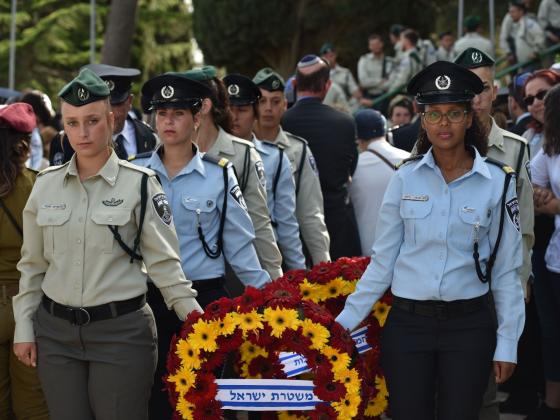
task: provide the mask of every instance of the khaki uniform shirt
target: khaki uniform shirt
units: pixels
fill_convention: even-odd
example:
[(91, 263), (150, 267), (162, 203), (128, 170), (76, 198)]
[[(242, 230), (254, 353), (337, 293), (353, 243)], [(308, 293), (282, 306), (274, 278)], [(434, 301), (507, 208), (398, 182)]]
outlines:
[[(9, 282), (18, 282), (20, 275), (16, 266), (21, 257), (21, 248), (23, 239), (12, 223), (2, 208), (0, 210), (0, 282), (4, 283)], [(16, 177), (15, 183), (13, 188), (9, 194), (1, 198), (4, 204), (15, 219), (19, 227), (23, 228), (22, 217), (22, 213), (31, 191), (37, 175), (34, 171), (24, 168), (21, 174)]]
[[(516, 170), (518, 158), (521, 149), (523, 149), (523, 159), (517, 179), (517, 192), (519, 204), (520, 222), (523, 244), (523, 264), (520, 270), (520, 276), (525, 292), (528, 280), (532, 270), (530, 252), (534, 243), (534, 219), (533, 190), (529, 175), (528, 169), (529, 161), (527, 152), (526, 141), (524, 138), (502, 129), (492, 119), (492, 125), (488, 140), (489, 147), (487, 156), (499, 161), (507, 165)], [(501, 246), (508, 246), (504, 242)]]
[(469, 32), (464, 35), (455, 42), (453, 50), (454, 52), (454, 57), (456, 57), (460, 54), (465, 50), (470, 47), (478, 49), (484, 52), (490, 56), (490, 57), (494, 57), (495, 55), (493, 51), (492, 43), (489, 39), (484, 37), (476, 32)]
[(325, 224), (322, 192), (314, 158), (305, 140), (285, 131), (281, 128), (273, 143), (283, 146), (292, 166), (292, 172), (296, 186), (296, 215), (303, 240), (314, 265), (324, 261), (330, 261), (330, 238)]
[(538, 22), (542, 29), (546, 31), (548, 27), (552, 27), (560, 30), (560, 4), (555, 0), (542, 0), (539, 5), (538, 12)]
[[(262, 268), (267, 271), (272, 279), (276, 279), (284, 274), (281, 269), (282, 257), (275, 239), (267, 206), (266, 181), (264, 169), (260, 156), (252, 143), (238, 138), (227, 133), (220, 127), (218, 137), (208, 153), (215, 156), (225, 157), (232, 163), (236, 171), (246, 205), (254, 227), (256, 236), (254, 244)], [(249, 148), (249, 160), (245, 163), (246, 149)], [(246, 177), (247, 182), (243, 189), (243, 181)]]
[(337, 64), (330, 70), (330, 78), (333, 82), (338, 84), (343, 90), (348, 100), (359, 88), (350, 70)]
[[(165, 205), (166, 197), (153, 172), (120, 160), (113, 151), (107, 162), (96, 175), (80, 182), (74, 155), (65, 165), (49, 168), (39, 174), (23, 213), (24, 240), (21, 259), (17, 267), (21, 274), (19, 294), (12, 299), (16, 324), (14, 342), (34, 342), (32, 318), (44, 294), (56, 302), (73, 307), (87, 307), (134, 298), (147, 292), (147, 278), (143, 268), (160, 290), (169, 309), (173, 308), (182, 320), (190, 311), (202, 310), (195, 299), (196, 293), (182, 271), (178, 248), (178, 242), (169, 206)], [(140, 186), (143, 173), (148, 174), (146, 211), (139, 249), (144, 261), (130, 263), (130, 257), (118, 244), (108, 226), (117, 226), (123, 241), (131, 248), (137, 233), (141, 201)]]
[(452, 62), (454, 58), (454, 55), (453, 48), (450, 50), (446, 50), (443, 46), (439, 46), (437, 51), (436, 53), (436, 57), (438, 61), (447, 61)]
[(388, 83), (389, 83), (388, 90), (392, 91), (400, 87), (400, 88), (405, 89), (407, 83), (417, 72), (421, 70), (422, 66), (418, 52), (415, 48), (413, 48), (404, 52), (400, 61), (395, 71), (392, 72)]
[(358, 79), (361, 87), (367, 91), (371, 95), (380, 95), (387, 91), (389, 76), (393, 70), (394, 62), (394, 58), (381, 55), (379, 58), (372, 53), (368, 53), (361, 56), (358, 63)]
[(350, 101), (348, 101), (342, 87), (337, 84), (333, 82), (323, 100), (323, 103), (332, 107), (342, 112), (350, 114), (351, 112), (351, 106)]
[(508, 14), (503, 20), (500, 33), (500, 47), (505, 54), (513, 53), (508, 42), (508, 38), (512, 37), (515, 47), (515, 56), (518, 62), (521, 63), (529, 60), (541, 50), (544, 48), (545, 40), (545, 35), (543, 30), (535, 20), (527, 16), (522, 17), (518, 22), (514, 22)]

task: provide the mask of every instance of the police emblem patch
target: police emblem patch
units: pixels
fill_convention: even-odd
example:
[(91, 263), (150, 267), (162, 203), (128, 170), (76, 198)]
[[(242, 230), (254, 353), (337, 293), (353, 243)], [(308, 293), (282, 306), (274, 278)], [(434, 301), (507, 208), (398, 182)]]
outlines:
[(311, 167), (316, 176), (320, 176), (319, 175), (317, 167), (316, 162), (313, 155), (310, 155), (308, 159)]
[(230, 189), (230, 194), (239, 205), (247, 211), (247, 207), (240, 188), (239, 185), (236, 185)]
[(272, 81), (271, 85), (273, 89), (278, 89), (280, 85), (280, 84), (279, 80), (276, 80)]
[(88, 90), (82, 87), (79, 87), (77, 90), (77, 95), (79, 100), (83, 102), (90, 98), (90, 94)]
[(105, 206), (114, 207), (118, 206), (123, 203), (123, 200), (121, 199), (115, 199), (114, 197), (109, 200), (103, 200), (102, 202)]
[(110, 80), (106, 80), (105, 82), (110, 91), (113, 91), (115, 87), (115, 85), (114, 81)]
[(229, 85), (227, 90), (229, 95), (234, 96), (238, 95), (240, 90), (238, 85), (236, 84), (231, 84), (233, 85)]
[(152, 198), (152, 202), (154, 209), (162, 222), (168, 226), (170, 226), (172, 219), (172, 214), (170, 205), (166, 196), (164, 193), (157, 193)]
[(478, 64), (482, 62), (482, 58), (483, 58), (481, 53), (479, 52), (473, 52), (471, 56), (472, 61), (474, 64)]
[(530, 162), (528, 159), (527, 162), (525, 164), (525, 168), (527, 172), (529, 180), (533, 179), (532, 178), (531, 173)]
[(54, 154), (53, 161), (53, 165), (62, 165), (64, 162), (64, 153), (62, 152), (57, 152)]
[(168, 99), (173, 97), (174, 93), (174, 89), (172, 86), (166, 85), (161, 90), (161, 95), (164, 99)]
[(262, 161), (258, 161), (255, 163), (255, 167), (258, 178), (260, 182), (263, 187), (266, 187), (266, 179), (264, 167)]
[(441, 75), (436, 78), (435, 81), (436, 88), (439, 90), (448, 90), (451, 84), (451, 80), (449, 76), (445, 75)]
[(519, 207), (517, 196), (506, 202), (506, 208), (509, 220), (510, 220), (518, 232), (520, 231)]

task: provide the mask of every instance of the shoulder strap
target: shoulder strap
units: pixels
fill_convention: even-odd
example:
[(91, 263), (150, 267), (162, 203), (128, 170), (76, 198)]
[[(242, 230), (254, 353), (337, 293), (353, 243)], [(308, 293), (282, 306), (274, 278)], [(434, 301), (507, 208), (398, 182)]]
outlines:
[(423, 158), (424, 155), (422, 154), (418, 154), (420, 155), (415, 155), (410, 157), (403, 160), (399, 163), (395, 165), (396, 170), (397, 169), (400, 169), (400, 167), (410, 162), (412, 162), (420, 159)]
[(382, 79), (386, 79), (387, 75), (386, 66), (386, 62), (387, 60), (385, 55), (384, 55), (382, 63)]
[[(278, 148), (279, 152), (279, 160), (277, 168), (274, 175), (272, 191), (273, 197), (273, 202), (276, 198), (276, 193), (279, 180), (282, 168), (283, 163), (284, 151), (282, 148)], [(272, 215), (270, 215), (271, 217), (271, 223), (273, 227), (277, 227), (277, 223), (276, 221), (272, 219)]]
[(524, 155), (525, 148), (527, 148), (528, 157), (530, 160), (530, 149), (528, 143), (524, 143), (520, 142), (520, 147), (516, 164), (516, 172), (519, 176), (521, 173), (521, 168)]
[(307, 147), (305, 143), (301, 144), (303, 145), (302, 153), (298, 167), (298, 178), (296, 184), (296, 198), (298, 194), (299, 193), (302, 175), (302, 172), (304, 165), (307, 153)]
[(23, 239), (23, 231), (21, 227), (20, 227), (12, 213), (9, 210), (1, 198), (0, 199), (0, 207), (6, 214), (13, 226)]
[(243, 171), (242, 176), (240, 180), (240, 188), (243, 193), (248, 183), (248, 182), (250, 166), (250, 147), (247, 146), (245, 152), (243, 166)]
[(396, 166), (385, 157), (378, 152), (370, 149), (367, 149), (365, 150), (377, 156), (393, 170), (397, 170)]

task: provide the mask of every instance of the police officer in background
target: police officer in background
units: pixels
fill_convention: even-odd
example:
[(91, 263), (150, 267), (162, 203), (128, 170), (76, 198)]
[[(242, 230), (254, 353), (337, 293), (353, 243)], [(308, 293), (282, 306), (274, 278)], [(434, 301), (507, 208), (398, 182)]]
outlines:
[(305, 251), (310, 257), (313, 266), (320, 262), (331, 260), (329, 251), (330, 241), (324, 218), (323, 198), (315, 160), (309, 147), (304, 139), (284, 130), (280, 125), (282, 117), (287, 108), (287, 103), (284, 94), (285, 87), (283, 77), (269, 68), (263, 68), (257, 72), (252, 81), (260, 88), (261, 96), (259, 104), (258, 120), (254, 126), (255, 133), (258, 139), (276, 144), (283, 148), (290, 162), (295, 183), (296, 199), (296, 215)]
[[(115, 121), (113, 136), (113, 144), (115, 152), (120, 159), (126, 159), (136, 154), (152, 151), (157, 143), (157, 137), (149, 125), (138, 119), (130, 116), (132, 101), (134, 96), (131, 92), (132, 80), (140, 74), (140, 70), (133, 68), (125, 68), (101, 64), (90, 64), (83, 67), (90, 69), (106, 83), (110, 91), (110, 102)], [(59, 165), (69, 161), (74, 152), (66, 135), (62, 132), (52, 140), (49, 158), (51, 165)]]
[[(253, 246), (254, 230), (232, 166), (226, 159), (200, 153), (192, 141), (196, 134), (200, 120), (199, 112), (204, 98), (210, 94), (209, 87), (181, 76), (164, 74), (151, 79), (143, 86), (142, 95), (149, 100), (150, 111), (155, 112), (155, 124), (161, 143), (155, 151), (139, 155), (132, 162), (137, 165), (148, 167), (155, 171), (170, 202), (171, 209), (175, 219), (181, 254), (181, 262), (185, 276), (193, 281), (193, 287), (198, 293), (197, 300), (202, 307), (229, 294), (225, 278), (225, 260), (229, 263), (243, 284), (259, 288), (271, 280), (268, 273), (262, 269)], [(166, 362), (172, 336), (180, 330), (181, 323), (174, 313), (168, 310), (156, 286), (150, 282), (148, 286), (148, 302), (154, 311), (158, 333), (158, 366), (155, 373), (149, 409), (151, 420), (171, 419), (173, 410), (169, 403), (162, 379), (166, 371)]]
[(157, 359), (157, 335), (152, 311), (146, 303), (147, 273), (163, 295), (166, 303), (182, 321), (193, 310), (202, 310), (195, 299), (196, 294), (181, 268), (178, 243), (170, 206), (154, 172), (118, 159), (112, 148), (113, 116), (110, 110), (108, 85), (89, 69), (84, 70), (60, 91), (62, 120), (71, 145), (77, 151), (67, 164), (47, 169), (39, 174), (23, 213), (24, 240), (18, 269), (21, 273), (19, 294), (13, 300), (15, 320), (14, 351), (19, 360), (29, 366), (37, 366), (51, 416), (57, 420), (147, 419), (147, 407)]
[(439, 419), (472, 420), (477, 417), (491, 370), (499, 383), (507, 380), (515, 369), (517, 344), (524, 322), (523, 292), (517, 271), (522, 263), (522, 254), (519, 215), (513, 169), (484, 157), (488, 145), (471, 108), (471, 99), (483, 90), (483, 82), (471, 72), (453, 63), (439, 61), (422, 70), (409, 82), (408, 91), (422, 107), (422, 127), (417, 146), (420, 154), (400, 167), (388, 185), (380, 211), (371, 262), (336, 320), (352, 331), (371, 310), (372, 306), (390, 287), (393, 294), (393, 305), (384, 327), (381, 345), (383, 366), (391, 399), (392, 419), (397, 420), (434, 420), (434, 412)]
[(262, 159), (266, 178), (267, 204), (276, 239), (283, 258), (283, 264), (286, 269), (305, 269), (306, 266), (301, 244), (299, 228), (295, 213), (295, 187), (290, 163), (282, 148), (275, 144), (257, 139), (253, 133), (253, 126), (258, 117), (258, 105), (261, 94), (259, 88), (247, 77), (237, 74), (229, 74), (223, 80), (227, 89), (233, 117), (232, 131), (235, 136), (253, 142)]
[(276, 242), (267, 206), (266, 179), (261, 158), (252, 143), (230, 134), (232, 129), (231, 111), (227, 92), (223, 83), (217, 76), (216, 69), (210, 65), (202, 68), (188, 71), (183, 74), (192, 80), (199, 81), (209, 87), (211, 92), (209, 96), (204, 98), (200, 114), (200, 123), (195, 142), (201, 152), (228, 159), (233, 164), (255, 231), (256, 237), (254, 243), (262, 268), (266, 270), (272, 279), (282, 276), (282, 257)]

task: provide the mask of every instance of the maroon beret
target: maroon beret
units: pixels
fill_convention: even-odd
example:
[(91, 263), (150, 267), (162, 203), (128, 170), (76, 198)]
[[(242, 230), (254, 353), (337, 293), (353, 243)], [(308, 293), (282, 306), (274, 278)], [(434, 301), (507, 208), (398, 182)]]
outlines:
[(0, 127), (8, 127), (18, 132), (25, 133), (31, 133), (36, 126), (36, 118), (31, 105), (24, 103), (14, 103), (0, 109)]

